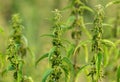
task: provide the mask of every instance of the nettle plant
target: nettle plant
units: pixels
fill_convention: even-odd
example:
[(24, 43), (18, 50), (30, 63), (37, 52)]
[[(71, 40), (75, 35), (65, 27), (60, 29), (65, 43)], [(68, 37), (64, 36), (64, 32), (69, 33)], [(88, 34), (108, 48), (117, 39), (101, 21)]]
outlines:
[[(104, 9), (108, 7), (113, 4), (119, 3), (119, 1), (117, 1), (109, 2), (105, 7), (100, 5), (98, 5), (96, 6), (96, 10), (94, 11), (90, 8), (86, 6), (85, 5), (82, 1), (78, 0), (73, 0), (72, 3), (73, 6), (72, 7), (73, 9), (72, 14), (68, 20), (66, 24), (70, 29), (73, 28), (73, 30), (71, 34), (72, 38), (72, 40), (73, 38), (75, 42), (76, 43), (71, 45), (68, 51), (68, 56), (69, 58), (72, 54), (73, 56), (73, 63), (74, 69), (73, 82), (78, 82), (78, 76), (82, 70), (85, 70), (87, 73), (86, 75), (91, 77), (92, 82), (99, 82), (104, 75), (104, 68), (107, 68), (107, 66), (109, 62), (109, 58), (108, 56), (112, 53), (108, 53), (109, 48), (110, 49), (112, 50), (113, 48), (116, 49), (116, 45), (111, 41), (107, 39), (103, 39), (102, 37), (103, 33), (103, 26), (105, 27), (106, 25), (110, 26), (108, 24), (104, 24), (103, 22), (104, 18)], [(95, 15), (93, 26), (94, 27), (92, 31), (92, 38), (91, 35), (87, 30), (85, 26), (86, 23), (84, 23), (83, 18), (83, 13), (86, 9), (96, 14)], [(79, 54), (81, 46), (82, 47), (83, 47), (85, 51), (85, 60), (87, 64), (86, 64), (82, 66), (77, 65), (77, 55)], [(91, 62), (88, 62), (88, 47), (89, 49), (88, 43), (92, 45), (92, 50), (93, 58)], [(83, 41), (81, 38), (81, 36), (84, 31), (88, 37), (88, 39)], [(88, 71), (91, 66), (91, 71), (88, 73)], [(90, 81), (89, 78), (88, 80)], [(91, 22), (90, 24), (92, 24)], [(119, 68), (118, 69), (119, 71)]]
[[(116, 49), (117, 47), (116, 43), (114, 43), (111, 41), (107, 39), (104, 39), (102, 38), (103, 34), (103, 27), (104, 27), (108, 24), (103, 23), (104, 17), (105, 17), (104, 14), (105, 14), (104, 12), (105, 8), (106, 8), (114, 3), (117, 3), (115, 2), (112, 2), (108, 3), (105, 7), (101, 5), (97, 5), (96, 8), (96, 15), (94, 19), (93, 25), (94, 27), (92, 31), (93, 32), (92, 43), (92, 51), (94, 55), (93, 54), (93, 58), (91, 62), (91, 70), (89, 74), (87, 75), (90, 76), (91, 76), (92, 82), (98, 82), (102, 80), (102, 78), (106, 77), (105, 74), (106, 71), (105, 70), (109, 64), (110, 60), (109, 61), (109, 57), (112, 53), (111, 52), (114, 52), (115, 55), (118, 55), (118, 52), (117, 54), (115, 50), (115, 52), (111, 49)], [(117, 82), (120, 82), (118, 81), (119, 75), (119, 66), (117, 71), (116, 69), (117, 77)], [(110, 52), (109, 51), (110, 48)]]
[[(48, 60), (50, 64), (50, 70), (49, 68), (43, 76), (42, 82), (61, 82), (61, 81), (63, 77), (62, 75), (66, 76), (65, 77), (64, 80), (65, 78), (65, 82), (70, 82), (70, 74), (73, 69), (73, 67), (71, 61), (67, 58), (65, 52), (64, 54), (65, 50), (65, 46), (63, 45), (63, 41), (65, 41), (62, 37), (64, 31), (64, 27), (61, 21), (61, 17), (60, 10), (59, 12), (56, 8), (54, 12), (53, 10), (54, 14), (54, 18), (53, 22), (54, 20), (53, 30), (53, 34), (47, 34), (47, 36), (51, 36), (52, 38), (52, 46), (53, 46), (50, 51), (50, 52), (47, 53), (43, 55), (36, 61), (36, 65), (43, 59), (47, 57), (48, 57)], [(62, 55), (63, 54), (65, 55)]]
[(80, 54), (80, 47), (83, 47), (85, 51), (86, 55), (85, 60), (86, 63), (88, 63), (88, 52), (87, 48), (86, 43), (89, 42), (88, 40), (86, 41), (81, 38), (83, 33), (85, 33), (86, 37), (88, 37), (90, 39), (92, 38), (90, 33), (89, 32), (86, 28), (84, 21), (84, 11), (86, 10), (92, 12), (94, 12), (91, 8), (85, 5), (85, 3), (80, 0), (72, 0), (71, 3), (71, 7), (70, 7), (72, 11), (70, 17), (68, 19), (66, 24), (67, 28), (71, 30), (72, 28), (71, 37), (74, 41), (74, 43), (71, 43), (69, 48), (68, 51), (68, 58), (74, 57), (72, 58), (73, 60), (73, 65), (74, 69), (73, 82), (77, 82), (78, 80), (78, 76), (81, 70), (89, 64), (85, 64), (84, 66), (80, 67), (80, 65), (78, 65), (78, 61), (77, 57), (78, 58)]
[[(14, 71), (13, 75), (15, 82), (24, 82), (26, 78), (24, 78), (23, 71), (23, 67), (24, 61), (23, 57), (26, 55), (27, 51), (27, 45), (28, 47), (27, 41), (24, 35), (23, 34), (23, 30), (24, 28), (21, 23), (22, 19), (21, 21), (19, 14), (14, 14), (12, 17), (11, 23), (12, 29), (12, 30), (11, 34), (9, 38), (8, 45), (6, 53), (7, 55), (7, 59), (9, 60), (10, 64), (7, 69), (3, 71), (3, 73), (9, 71)], [(33, 82), (32, 80), (30, 81), (29, 79), (29, 82)]]
[(103, 8), (101, 5), (97, 5), (96, 12), (96, 14), (93, 25), (94, 25), (93, 31), (92, 46), (92, 51), (94, 54), (93, 58), (91, 62), (92, 62), (91, 65), (92, 66), (91, 71), (88, 75), (90, 75), (92, 79), (92, 82), (98, 82), (98, 81), (102, 76), (101, 71), (102, 69), (101, 68), (103, 52), (102, 45), (101, 41), (102, 41), (103, 26), (104, 25), (102, 25), (104, 17), (104, 13)]
[(53, 46), (51, 55), (48, 56), (50, 56), (49, 59), (51, 63), (52, 72), (51, 73), (48, 80), (50, 82), (59, 82), (60, 76), (61, 78), (62, 71), (60, 67), (62, 64), (62, 60), (60, 48), (62, 47), (61, 37), (62, 33), (62, 29), (60, 25), (60, 20), (61, 16), (58, 10), (55, 10), (55, 18), (54, 19), (55, 23), (53, 27), (53, 37), (52, 44)]
[[(79, 76), (82, 70), (85, 74), (88, 79), (86, 79), (86, 81), (91, 82), (99, 82), (103, 80), (104, 82), (103, 78), (104, 78), (108, 77), (109, 78), (109, 74), (109, 73), (113, 72), (115, 73), (110, 76), (115, 77), (115, 79), (113, 78), (109, 80), (111, 81), (120, 82), (120, 68), (119, 64), (120, 60), (120, 49), (119, 44), (120, 46), (120, 40), (116, 37), (118, 37), (118, 33), (120, 18), (119, 12), (117, 16), (114, 27), (114, 33), (113, 42), (108, 39), (104, 39), (103, 36), (103, 32), (107, 32), (102, 28), (106, 28), (105, 25), (112, 26), (104, 23), (105, 14), (104, 10), (110, 6), (110, 5), (120, 3), (120, 0), (118, 0), (110, 2), (104, 6), (100, 5), (97, 5), (95, 11), (89, 7), (84, 4), (88, 1), (86, 0), (71, 0), (71, 6), (70, 4), (71, 14), (65, 25), (61, 20), (61, 11), (57, 10), (53, 11), (54, 15), (53, 22), (54, 22), (52, 30), (54, 32), (51, 34), (46, 34), (42, 36), (50, 36), (52, 40), (52, 46), (50, 50), (50, 51), (43, 55), (35, 62), (36, 66), (37, 66), (39, 62), (45, 58), (48, 58), (49, 65), (49, 69), (45, 72), (44, 76), (43, 74), (42, 82), (60, 82), (64, 80), (64, 82), (79, 82)], [(21, 23), (21, 20), (18, 14), (14, 14), (12, 18), (11, 23), (12, 27), (12, 31), (10, 36), (6, 52), (7, 56), (7, 60), (9, 60), (9, 64), (8, 68), (3, 71), (3, 74), (9, 71), (13, 71), (13, 75), (14, 79), (15, 82), (33, 82), (33, 80), (29, 77), (25, 76), (23, 72), (24, 58), (28, 49), (30, 51), (28, 47), (27, 41), (23, 34), (23, 30), (24, 28)], [(86, 10), (92, 12), (95, 16), (93, 22), (94, 23), (85, 23), (84, 20), (84, 14)], [(63, 35), (65, 31), (69, 31), (67, 30), (71, 30), (71, 38), (73, 39), (74, 43), (71, 42), (64, 39), (63, 40)], [(78, 62), (78, 58), (81, 54), (84, 58), (85, 62), (78, 65), (79, 61)], [(87, 24), (91, 24), (93, 28), (91, 32), (90, 33), (86, 27)], [(0, 59), (4, 59), (1, 53), (0, 54)], [(82, 34), (84, 34), (85, 40), (82, 38)], [(112, 65), (112, 71), (108, 70)], [(80, 61), (82, 61), (82, 58), (80, 58)], [(0, 61), (0, 65), (2, 66), (2, 64)], [(117, 75), (113, 76), (115, 74)], [(1, 28), (0, 31), (1, 33)], [(88, 61), (91, 60), (90, 62)]]

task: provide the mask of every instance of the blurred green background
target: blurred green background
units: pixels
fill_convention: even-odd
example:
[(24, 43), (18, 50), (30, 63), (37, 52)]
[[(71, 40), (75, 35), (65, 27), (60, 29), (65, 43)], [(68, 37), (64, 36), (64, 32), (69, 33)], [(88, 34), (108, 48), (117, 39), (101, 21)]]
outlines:
[[(1, 34), (0, 35), (0, 45), (1, 43), (0, 49), (1, 53), (5, 53), (5, 48), (6, 50), (7, 43), (11, 28), (10, 23), (11, 16), (16, 13), (19, 13), (23, 21), (23, 24), (25, 28), (24, 30), (24, 34), (28, 40), (29, 47), (30, 47), (35, 55), (35, 57), (31, 56), (29, 52), (28, 53), (26, 57), (25, 57), (24, 74), (31, 77), (34, 81), (35, 82), (41, 82), (41, 79), (44, 73), (48, 66), (48, 64), (47, 59), (46, 59), (38, 64), (37, 68), (34, 67), (34, 60), (38, 59), (41, 55), (49, 51), (51, 47), (51, 38), (47, 37), (39, 37), (43, 34), (47, 34), (51, 33), (52, 23), (51, 18), (52, 20), (52, 12), (54, 9), (58, 9), (61, 10), (70, 4), (70, 0), (0, 0), (0, 28), (2, 28), (4, 32)], [(117, 14), (118, 9), (117, 9), (119, 5), (113, 5), (105, 10), (105, 22), (111, 24), (113, 24), (116, 17), (116, 12)], [(87, 5), (94, 9), (95, 5), (100, 4), (104, 5), (108, 2), (113, 0), (88, 0)], [(0, 82), (12, 82), (13, 78), (12, 76), (12, 72), (8, 72), (4, 77), (0, 76)], [(86, 14), (84, 15), (86, 23), (87, 22), (93, 22), (93, 14), (87, 11), (85, 11)], [(70, 9), (66, 10), (65, 9), (62, 13), (62, 18), (64, 22), (65, 22), (70, 15)], [(106, 27), (104, 31), (104, 37), (108, 38), (112, 37), (111, 29), (110, 27)], [(5, 67), (6, 69), (7, 64), (6, 64), (0, 68), (0, 73)], [(68, 39), (72, 39), (70, 38), (70, 34), (69, 32), (65, 34)], [(79, 78), (83, 80), (85, 79), (80, 76), (82, 78)], [(7, 60), (6, 63), (8, 63)]]

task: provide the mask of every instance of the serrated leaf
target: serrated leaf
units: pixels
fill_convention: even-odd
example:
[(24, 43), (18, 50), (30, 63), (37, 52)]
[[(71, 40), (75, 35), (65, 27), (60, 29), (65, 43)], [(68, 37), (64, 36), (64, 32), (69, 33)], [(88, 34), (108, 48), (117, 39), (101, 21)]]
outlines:
[[(66, 76), (65, 80), (67, 80), (64, 82), (70, 82), (70, 77), (73, 76), (74, 76), (74, 68), (72, 63), (69, 58), (65, 57), (63, 57), (62, 61), (66, 63), (67, 65), (67, 66), (66, 68), (65, 66), (61, 68), (63, 69), (65, 73), (65, 78)], [(68, 66), (68, 70), (67, 68)]]
[(34, 62), (35, 65), (35, 55), (33, 51), (32, 51), (30, 47), (27, 47), (27, 49), (32, 57), (32, 61)]
[(62, 62), (66, 62), (68, 66), (69, 66), (72, 73), (73, 75), (74, 73), (74, 68), (72, 63), (69, 58), (65, 57), (64, 56), (62, 60), (64, 61)]
[(56, 47), (53, 47), (50, 51), (48, 56), (49, 60), (50, 61), (53, 54), (56, 49)]
[(102, 56), (103, 56), (101, 52), (100, 51), (97, 55), (96, 67), (97, 71), (97, 76), (99, 77), (100, 76), (100, 72), (102, 61)]
[(104, 39), (103, 40), (102, 38), (101, 43), (108, 46), (116, 47), (114, 43), (112, 41)]
[(78, 81), (79, 76), (82, 71), (83, 70), (90, 64), (87, 64), (79, 68), (75, 78), (75, 82), (79, 82)]
[(117, 70), (117, 82), (120, 82), (120, 65)]
[(49, 68), (51, 69), (48, 69), (45, 73), (42, 78), (42, 82), (46, 82), (46, 81), (48, 77), (53, 71), (53, 69)]
[(70, 29), (71, 26), (75, 20), (76, 19), (75, 16), (74, 17), (73, 15), (69, 17), (66, 23), (67, 28)]
[(23, 42), (26, 48), (27, 46), (28, 48), (28, 42), (26, 37), (24, 36), (22, 36)]
[(72, 55), (73, 55), (75, 49), (75, 45), (71, 44), (69, 48), (68, 47), (67, 57), (70, 58), (71, 56)]
[(105, 45), (104, 50), (104, 56), (103, 54), (104, 58), (103, 56), (104, 62), (104, 67), (106, 67), (109, 61), (109, 56), (108, 49)]
[(70, 72), (65, 66), (61, 66), (61, 67), (65, 74), (65, 82), (70, 82)]
[(88, 43), (91, 43), (91, 40), (88, 40), (84, 41), (80, 41), (79, 46), (78, 44), (74, 51), (73, 55), (75, 55), (76, 52), (78, 48), (79, 48), (84, 45)]
[(83, 21), (82, 20), (82, 24), (80, 25), (82, 25), (82, 29), (85, 34), (87, 35), (89, 39), (92, 39), (92, 37), (88, 30), (87, 30), (85, 25)]
[(114, 0), (116, 1), (112, 1), (105, 5), (107, 6), (105, 6), (106, 8), (114, 4), (119, 4), (120, 2), (120, 0)]
[(91, 12), (94, 13), (94, 10), (87, 6), (84, 6), (80, 7)]
[(49, 53), (47, 53), (43, 55), (36, 61), (35, 65), (36, 67), (38, 63), (45, 58), (48, 57)]

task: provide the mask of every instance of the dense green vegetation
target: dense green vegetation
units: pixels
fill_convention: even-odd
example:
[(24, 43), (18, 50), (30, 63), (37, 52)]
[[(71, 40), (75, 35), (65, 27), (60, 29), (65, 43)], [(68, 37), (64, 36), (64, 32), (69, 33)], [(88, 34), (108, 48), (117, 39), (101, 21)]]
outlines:
[(120, 33), (120, 0), (107, 0), (103, 1), (97, 0), (42, 0), (9, 0), (5, 2), (1, 0), (0, 1), (0, 41), (1, 45), (0, 50), (0, 82), (120, 82), (120, 41), (119, 37)]

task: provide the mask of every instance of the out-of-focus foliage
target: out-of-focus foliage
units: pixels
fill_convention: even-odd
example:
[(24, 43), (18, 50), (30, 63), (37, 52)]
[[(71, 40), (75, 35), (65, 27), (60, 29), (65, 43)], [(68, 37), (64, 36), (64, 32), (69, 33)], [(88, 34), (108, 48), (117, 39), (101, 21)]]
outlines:
[[(45, 70), (48, 68), (49, 64), (48, 64), (46, 59), (44, 59), (46, 57), (49, 55), (48, 53), (43, 56), (42, 55), (50, 50), (52, 46), (51, 41), (52, 41), (50, 37), (41, 37), (41, 35), (46, 34), (50, 34), (51, 30), (52, 32), (53, 20), (52, 22), (53, 15), (52, 10), (57, 9), (61, 10), (62, 14), (62, 18), (63, 22), (67, 22), (65, 26), (70, 28), (71, 29), (70, 25), (74, 22), (75, 18), (74, 16), (70, 16), (71, 14), (71, 5), (70, 0), (0, 0), (0, 45), (1, 43), (0, 50), (0, 73), (9, 65), (7, 59), (6, 61), (7, 56), (5, 54), (6, 49), (9, 35), (13, 32), (10, 32), (11, 28), (10, 23), (11, 16), (15, 13), (19, 13), (22, 18), (23, 22), (24, 27), (25, 26), (24, 30), (24, 34), (27, 38), (31, 53), (28, 52), (26, 57), (24, 57), (25, 63), (24, 61), (23, 74), (27, 76), (26, 79), (31, 79), (31, 76), (34, 82), (40, 82), (42, 81), (42, 77), (44, 77), (43, 80), (47, 77), (52, 70), (51, 69), (47, 71), (45, 77), (44, 74)], [(119, 65), (120, 59), (120, 43), (119, 39), (120, 35), (120, 4), (116, 4), (120, 2), (119, 0), (80, 0), (85, 3), (85, 5), (90, 7), (91, 8), (85, 7), (83, 8), (86, 9), (83, 14), (85, 25), (89, 32), (92, 34), (92, 30), (93, 26), (92, 24), (94, 20), (94, 13), (91, 9), (95, 10), (95, 6), (99, 4), (102, 4), (105, 9), (104, 8), (105, 13), (105, 17), (103, 21), (103, 32), (103, 36), (102, 44), (106, 45), (101, 47), (105, 50), (103, 54), (102, 52), (104, 63), (103, 61), (104, 67), (104, 75), (108, 75), (104, 79), (103, 77), (102, 82), (116, 82), (116, 80), (119, 82), (120, 76), (120, 69)], [(66, 50), (69, 53), (65, 54), (71, 59), (72, 59), (72, 54), (74, 54), (74, 49), (78, 48), (78, 47), (82, 47), (80, 50), (80, 54), (84, 54), (86, 55), (81, 55), (77, 58), (80, 65), (77, 76), (77, 81), (87, 82), (89, 81), (89, 77), (87, 78), (82, 76), (86, 76), (89, 73), (88, 70), (82, 70), (83, 68), (87, 69), (87, 67), (90, 71), (89, 66), (90, 65), (82, 65), (91, 62), (92, 56), (91, 49), (89, 49), (90, 44), (88, 43), (92, 43), (89, 40), (84, 42), (81, 41), (77, 47), (73, 44), (67, 45), (69, 41), (70, 43), (74, 42), (70, 36), (71, 30), (70, 30), (65, 33), (65, 36), (62, 38), (69, 40), (66, 45), (69, 46)], [(12, 82), (13, 80), (12, 74), (14, 74), (10, 72), (2, 76), (1, 73), (0, 76), (0, 82)], [(82, 40), (86, 40), (86, 34), (84, 31), (81, 37)], [(34, 62), (34, 58), (39, 59), (39, 60), (35, 69)], [(98, 59), (98, 63), (102, 62), (101, 58), (101, 54), (99, 54)], [(69, 65), (71, 65), (71, 61), (68, 62), (67, 58), (66, 56), (63, 60), (67, 61)], [(66, 76), (70, 79), (70, 77), (66, 75), (70, 72), (65, 72)], [(30, 55), (30, 53), (35, 54), (35, 57)], [(62, 77), (61, 82), (65, 81)], [(43, 59), (45, 61), (40, 61)], [(101, 65), (98, 65), (98, 69), (99, 67)], [(112, 43), (112, 42), (112, 41), (116, 43)], [(41, 57), (40, 59), (37, 57)], [(64, 53), (66, 52), (61, 52)]]

